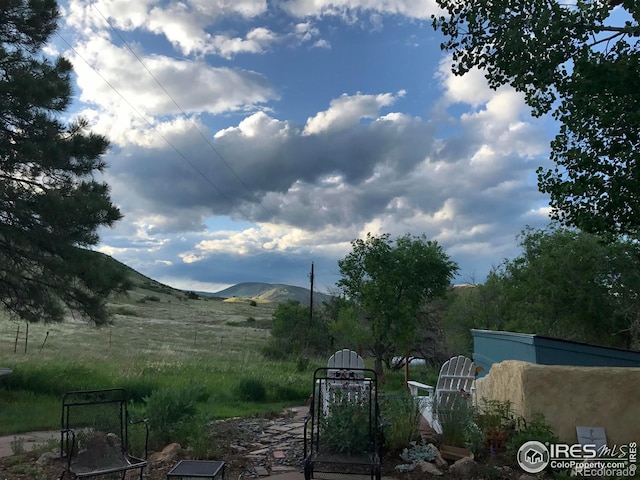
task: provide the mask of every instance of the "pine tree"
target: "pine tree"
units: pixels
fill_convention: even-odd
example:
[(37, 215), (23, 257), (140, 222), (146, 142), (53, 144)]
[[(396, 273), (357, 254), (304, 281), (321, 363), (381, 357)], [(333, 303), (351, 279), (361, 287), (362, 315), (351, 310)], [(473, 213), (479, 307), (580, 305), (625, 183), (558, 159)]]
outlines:
[(55, 0), (1, 0), (0, 5), (0, 301), (8, 311), (28, 321), (62, 320), (67, 308), (98, 323), (104, 323), (108, 317), (104, 299), (111, 291), (126, 289), (125, 274), (106, 257), (86, 249), (99, 243), (98, 228), (112, 225), (121, 218), (121, 212), (111, 203), (108, 185), (95, 180), (94, 175), (107, 167), (101, 158), (109, 146), (105, 137), (88, 132), (86, 120), (78, 120), (66, 125), (61, 116), (70, 106), (72, 65), (63, 56), (50, 61), (42, 52), (43, 47), (56, 30), (59, 13)]

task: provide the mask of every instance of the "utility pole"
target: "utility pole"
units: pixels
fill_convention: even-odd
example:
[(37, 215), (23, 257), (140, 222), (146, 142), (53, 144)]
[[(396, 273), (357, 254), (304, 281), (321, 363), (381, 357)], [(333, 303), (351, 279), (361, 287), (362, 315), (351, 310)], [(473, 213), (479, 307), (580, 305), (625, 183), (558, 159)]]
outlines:
[(309, 316), (309, 323), (310, 327), (312, 325), (313, 317), (313, 301), (314, 279), (314, 265), (313, 261), (311, 265), (310, 282), (310, 295)]

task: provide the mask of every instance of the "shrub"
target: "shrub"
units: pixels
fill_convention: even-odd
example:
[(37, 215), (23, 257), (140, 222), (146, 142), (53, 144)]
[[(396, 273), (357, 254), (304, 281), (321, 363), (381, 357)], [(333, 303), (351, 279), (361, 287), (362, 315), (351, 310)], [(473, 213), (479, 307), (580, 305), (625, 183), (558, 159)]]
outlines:
[(261, 402), (266, 400), (266, 388), (261, 380), (253, 378), (248, 378), (246, 379), (242, 379), (238, 385), (237, 392), (241, 401)]
[(150, 396), (144, 398), (146, 405), (146, 415), (149, 421), (152, 446), (161, 447), (172, 441), (187, 444), (189, 439), (187, 434), (197, 428), (201, 421), (196, 421), (197, 407), (197, 402), (206, 400), (209, 396), (204, 387), (196, 385), (187, 385), (189, 386), (171, 388), (165, 387), (153, 391)]
[(461, 447), (465, 447), (467, 443), (468, 433), (473, 427), (473, 423), (475, 410), (466, 394), (462, 393), (459, 395), (454, 395), (450, 398), (446, 405), (437, 405), (434, 399), (434, 404), (442, 430), (442, 442), (448, 445)]
[(401, 395), (383, 397), (381, 403), (381, 414), (384, 427), (385, 441), (386, 447), (392, 450), (400, 450), (407, 447), (413, 441), (417, 439), (418, 435), (418, 426), (421, 414), (419, 407), (414, 398), (409, 393)]
[(536, 413), (529, 422), (521, 416), (516, 419), (516, 429), (509, 438), (506, 443), (506, 457), (515, 459), (519, 448), (528, 441), (536, 440), (544, 444), (545, 442), (552, 443), (558, 443), (559, 439), (554, 433), (550, 426), (541, 413)]
[(402, 472), (408, 472), (413, 470), (421, 463), (426, 461), (428, 462), (433, 461), (436, 457), (436, 448), (431, 444), (427, 444), (424, 439), (421, 439), (420, 444), (415, 441), (410, 442), (410, 448), (404, 448), (402, 454), (400, 455), (401, 459), (408, 463), (397, 465), (396, 469)]
[(351, 401), (347, 399), (338, 399), (331, 405), (329, 414), (323, 417), (320, 425), (323, 448), (326, 448), (329, 452), (348, 454), (359, 454), (367, 451), (370, 445), (369, 418), (368, 420), (369, 410), (368, 405), (364, 405), (360, 403)]
[(250, 306), (256, 307), (257, 306), (257, 302), (255, 300), (251, 300), (250, 302)]

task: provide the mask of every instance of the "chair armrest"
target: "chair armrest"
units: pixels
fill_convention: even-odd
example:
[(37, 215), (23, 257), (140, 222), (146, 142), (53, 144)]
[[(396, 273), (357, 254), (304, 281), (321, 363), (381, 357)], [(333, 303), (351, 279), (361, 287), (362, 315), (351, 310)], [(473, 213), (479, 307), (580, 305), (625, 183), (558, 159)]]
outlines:
[(412, 396), (416, 397), (419, 396), (419, 390), (426, 390), (426, 395), (428, 396), (433, 395), (434, 387), (429, 385), (424, 384), (416, 381), (407, 381), (407, 385)]

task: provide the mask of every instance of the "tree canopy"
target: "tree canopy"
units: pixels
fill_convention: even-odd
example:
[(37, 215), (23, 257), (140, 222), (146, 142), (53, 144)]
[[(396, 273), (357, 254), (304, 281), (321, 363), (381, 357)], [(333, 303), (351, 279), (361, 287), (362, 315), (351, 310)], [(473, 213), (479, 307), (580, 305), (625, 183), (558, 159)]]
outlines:
[[(568, 2), (553, 0), (436, 0), (449, 16), (434, 17), (432, 24), (448, 38), (441, 47), (453, 55), (453, 74), (461, 75), (476, 67), (483, 69), (492, 89), (507, 84), (525, 94), (526, 101), (536, 117), (550, 112), (560, 123), (560, 131), (551, 144), (551, 158), (557, 165), (551, 170), (538, 169), (539, 190), (550, 195), (553, 217), (563, 223), (591, 233), (611, 235), (637, 235), (640, 227), (640, 91), (637, 87), (640, 73), (639, 35), (640, 3), (635, 0), (573, 0)], [(611, 14), (615, 7), (615, 19)]]
[(65, 306), (99, 323), (108, 319), (104, 299), (113, 290), (121, 290), (126, 287), (125, 274), (104, 256), (85, 249), (98, 243), (98, 228), (113, 225), (122, 215), (110, 201), (108, 184), (95, 180), (94, 175), (107, 167), (101, 158), (108, 148), (106, 137), (87, 132), (87, 121), (79, 120), (66, 124), (61, 120), (71, 101), (71, 63), (62, 57), (51, 59), (42, 54), (43, 47), (56, 30), (59, 13), (55, 0), (4, 0), (0, 7), (0, 302), (7, 310), (29, 321), (56, 320), (63, 318)]
[(368, 234), (366, 239), (357, 239), (352, 242), (352, 252), (338, 262), (341, 278), (336, 285), (351, 303), (341, 311), (339, 320), (333, 324), (335, 337), (349, 341), (356, 346), (370, 351), (376, 359), (376, 370), (381, 374), (383, 362), (390, 357), (403, 354), (417, 342), (418, 314), (426, 302), (445, 293), (458, 269), (457, 263), (451, 261), (437, 242), (427, 240), (425, 236), (415, 237), (408, 235), (402, 236), (392, 241), (389, 234), (375, 236)]
[(457, 347), (461, 345), (470, 346), (469, 328), (485, 328), (547, 335), (565, 339), (619, 347), (640, 349), (640, 306), (637, 293), (640, 289), (640, 247), (637, 242), (617, 240), (605, 242), (601, 237), (572, 229), (553, 226), (543, 230), (526, 229), (520, 236), (521, 256), (505, 261), (489, 275), (486, 283), (457, 297), (447, 312), (445, 325)]

